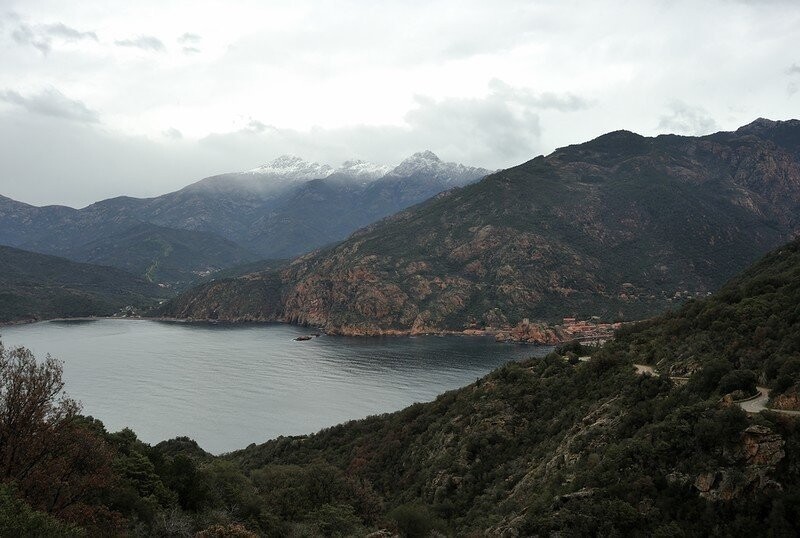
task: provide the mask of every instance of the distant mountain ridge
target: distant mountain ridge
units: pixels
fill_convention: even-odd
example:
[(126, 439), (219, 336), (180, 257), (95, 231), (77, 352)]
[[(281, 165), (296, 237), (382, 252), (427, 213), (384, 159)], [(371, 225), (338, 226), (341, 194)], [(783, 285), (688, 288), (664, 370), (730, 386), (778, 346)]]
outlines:
[(64, 257), (74, 261), (114, 266), (154, 282), (180, 286), (188, 284), (195, 279), (195, 275), (244, 262), (255, 260), (257, 256), (232, 242), (210, 233), (174, 229), (140, 221), (130, 212), (116, 211), (113, 200), (105, 206), (94, 204), (81, 210), (60, 206), (35, 207), (0, 196), (0, 243), (30, 251)]
[(423, 203), (356, 232), (347, 241), (327, 250), (298, 258), (283, 270), (205, 284), (170, 302), (163, 311), (166, 315), (198, 319), (275, 320), (325, 327), (329, 332), (349, 334), (402, 334), (520, 326), (528, 320), (554, 322), (567, 315), (596, 316), (606, 319), (642, 319), (689, 298), (707, 294), (760, 256), (800, 233), (800, 122), (759, 120), (738, 130), (697, 137), (666, 135), (650, 138), (626, 131), (612, 132), (585, 143), (565, 147)]
[(444, 190), (473, 182), (488, 174), (488, 170), (443, 162), (431, 152), (421, 152), (410, 157), (394, 168), (358, 160), (345, 161), (339, 168), (306, 161), (296, 156), (283, 156), (251, 170), (208, 177), (175, 192), (148, 199), (121, 197), (104, 200), (80, 209), (58, 206), (35, 207), (0, 196), (0, 244), (62, 256), (78, 261), (106, 263), (161, 282), (180, 287), (190, 282), (193, 276), (256, 260), (292, 257), (343, 239), (356, 229), (428, 198)]
[[(358, 228), (426, 199), (444, 190), (473, 182), (488, 174), (488, 170), (443, 162), (430, 151), (414, 154), (393, 168), (360, 161), (347, 161), (339, 168), (305, 161), (298, 157), (285, 155), (257, 168), (242, 172), (209, 177), (175, 192), (151, 199), (115, 199), (114, 211), (124, 214), (136, 214), (139, 218), (161, 226), (212, 233), (234, 242), (264, 258), (281, 258), (292, 257), (343, 239)], [(110, 201), (104, 201), (94, 205), (106, 206)]]

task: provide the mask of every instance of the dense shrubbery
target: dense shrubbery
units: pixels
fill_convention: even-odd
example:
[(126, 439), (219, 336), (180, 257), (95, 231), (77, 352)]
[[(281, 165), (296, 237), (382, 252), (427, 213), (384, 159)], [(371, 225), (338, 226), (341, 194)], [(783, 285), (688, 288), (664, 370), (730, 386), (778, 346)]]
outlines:
[[(409, 536), (426, 536), (432, 531), (455, 535), (513, 524), (521, 533), (608, 534), (670, 534), (676, 524), (686, 535), (734, 532), (742, 525), (768, 517), (773, 527), (796, 530), (791, 499), (799, 498), (797, 448), (800, 440), (791, 423), (760, 422), (782, 433), (787, 441), (787, 458), (781, 465), (784, 493), (777, 495), (752, 491), (729, 502), (715, 503), (701, 499), (691, 485), (693, 477), (710, 469), (746, 470), (724, 456), (735, 450), (749, 421), (738, 408), (719, 408), (715, 398), (706, 399), (692, 387), (676, 387), (666, 378), (634, 375), (625, 350), (618, 345), (596, 351), (591, 362), (571, 365), (556, 353), (542, 359), (509, 364), (471, 386), (442, 395), (432, 403), (415, 405), (396, 413), (336, 426), (309, 437), (280, 439), (223, 457), (211, 457), (189, 439), (181, 438), (151, 446), (140, 442), (130, 430), (109, 434), (97, 420), (75, 416), (69, 417), (71, 432), (79, 431), (109, 456), (109, 465), (100, 469), (84, 464), (72, 479), (82, 485), (84, 476), (102, 476), (93, 495), (84, 499), (83, 519), (39, 504), (35, 495), (23, 489), (0, 490), (0, 527), (71, 529), (73, 523), (94, 533), (127, 532), (134, 535), (188, 536), (202, 531), (204, 536), (287, 536), (343, 536), (363, 534), (370, 529), (388, 528)], [(670, 477), (674, 472), (692, 478), (677, 484)], [(32, 507), (19, 511), (23, 499)], [(780, 511), (769, 506), (782, 502)]]
[(655, 365), (663, 372), (685, 376), (694, 372), (692, 383), (702, 394), (752, 390), (756, 382), (772, 387), (775, 395), (797, 386), (800, 379), (800, 241), (795, 241), (770, 254), (750, 269), (728, 283), (716, 294), (704, 300), (691, 302), (679, 310), (656, 320), (620, 331), (618, 337), (640, 361)]

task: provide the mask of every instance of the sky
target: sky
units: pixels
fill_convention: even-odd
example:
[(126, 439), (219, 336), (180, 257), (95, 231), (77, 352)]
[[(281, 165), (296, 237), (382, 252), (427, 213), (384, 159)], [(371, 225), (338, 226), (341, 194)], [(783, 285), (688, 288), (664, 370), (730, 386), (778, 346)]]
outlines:
[(696, 135), (737, 128), (759, 117), (786, 119), (800, 117), (800, 3), (794, 0), (618, 1), (329, 0), (209, 2), (160, 0), (75, 2), (0, 0), (0, 194), (35, 205), (61, 204), (79, 207), (114, 195), (152, 196), (170, 192), (209, 175), (253, 168), (286, 153), (334, 166), (353, 157), (393, 165), (414, 152), (430, 149), (445, 160), (493, 169), (513, 166), (565, 145), (585, 141), (615, 129), (627, 129), (645, 135), (668, 133)]

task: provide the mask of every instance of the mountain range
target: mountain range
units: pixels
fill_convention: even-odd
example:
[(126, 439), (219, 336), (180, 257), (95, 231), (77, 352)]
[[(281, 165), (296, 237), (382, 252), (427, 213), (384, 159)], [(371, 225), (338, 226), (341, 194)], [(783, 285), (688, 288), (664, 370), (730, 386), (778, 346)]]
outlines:
[(35, 207), (0, 196), (0, 243), (32, 251), (62, 256), (76, 261), (98, 263), (120, 267), (151, 280), (181, 288), (200, 275), (254, 260), (291, 257), (342, 239), (356, 229), (447, 189), (475, 181), (488, 174), (488, 170), (443, 162), (430, 151), (413, 155), (394, 168), (357, 161), (347, 161), (338, 169), (289, 156), (283, 156), (252, 170), (209, 177), (175, 192), (148, 199), (121, 197), (100, 201), (80, 210), (61, 206)]
[(652, 138), (625, 131), (616, 131), (490, 175), (475, 184), (450, 191), (358, 231), (339, 245), (298, 258), (283, 269), (206, 283), (164, 305), (162, 315), (198, 319), (282, 321), (319, 326), (332, 333), (375, 335), (526, 327), (529, 320), (556, 323), (562, 316), (597, 317), (609, 320), (643, 319), (689, 298), (706, 295), (769, 250), (800, 233), (800, 121), (758, 120), (737, 130), (698, 137), (663, 135)]

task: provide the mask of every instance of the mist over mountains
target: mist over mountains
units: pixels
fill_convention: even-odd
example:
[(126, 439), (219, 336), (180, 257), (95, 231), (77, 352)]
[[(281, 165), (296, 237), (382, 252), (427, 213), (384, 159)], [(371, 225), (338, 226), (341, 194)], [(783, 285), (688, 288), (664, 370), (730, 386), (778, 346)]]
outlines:
[(358, 161), (348, 161), (338, 168), (305, 161), (299, 157), (283, 156), (255, 169), (206, 178), (175, 192), (148, 199), (119, 197), (101, 201), (80, 209), (58, 206), (35, 207), (0, 196), (0, 243), (37, 252), (62, 256), (73, 260), (119, 267), (157, 283), (181, 287), (210, 272), (253, 260), (291, 257), (342, 239), (356, 229), (443, 191), (475, 181), (487, 174), (488, 170), (443, 162), (430, 151), (412, 155), (395, 168)]

